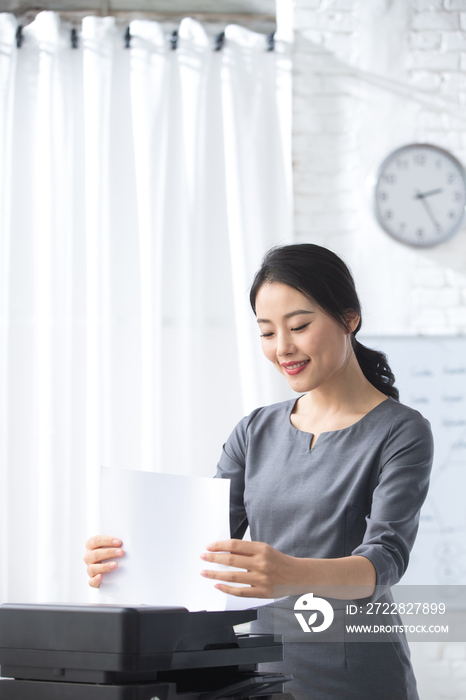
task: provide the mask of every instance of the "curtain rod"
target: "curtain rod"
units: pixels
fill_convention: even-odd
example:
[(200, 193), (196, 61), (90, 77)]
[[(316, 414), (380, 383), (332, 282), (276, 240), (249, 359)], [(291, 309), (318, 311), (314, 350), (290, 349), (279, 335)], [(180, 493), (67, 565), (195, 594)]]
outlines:
[[(213, 50), (217, 52), (222, 50), (225, 44), (225, 32), (222, 31), (215, 36)], [(275, 31), (266, 35), (264, 35), (266, 39), (266, 52), (275, 51)], [(77, 28), (72, 28), (70, 31), (70, 38), (71, 48), (75, 49), (79, 47), (79, 38)], [(21, 48), (24, 42), (23, 25), (18, 25), (16, 32), (16, 44), (18, 49)], [(173, 30), (170, 36), (170, 42), (171, 50), (176, 50), (178, 46), (178, 30)], [(125, 48), (131, 48), (131, 41), (132, 37), (129, 24), (128, 25), (123, 37)]]
[[(169, 23), (178, 23), (184, 18), (188, 16), (201, 22), (212, 24), (236, 24), (240, 23), (244, 26), (252, 25), (256, 23), (260, 25), (276, 25), (276, 15), (253, 13), (232, 13), (176, 12), (159, 12), (151, 10), (118, 10), (110, 9), (103, 13), (93, 9), (83, 10), (71, 10), (61, 9), (54, 12), (67, 21), (79, 20), (86, 16), (110, 16), (115, 18), (117, 23), (124, 24), (134, 19), (144, 19)], [(11, 12), (23, 23), (31, 21), (43, 10), (36, 7), (31, 7), (27, 9), (23, 8)]]
[[(257, 33), (268, 35), (276, 30), (276, 19), (275, 15), (236, 13), (208, 13), (190, 12), (164, 13), (153, 11), (126, 11), (109, 9), (107, 14), (93, 10), (60, 10), (56, 11), (63, 23), (77, 28), (84, 18), (88, 16), (95, 16), (100, 17), (109, 16), (114, 18), (117, 26), (123, 31), (134, 20), (140, 19), (159, 22), (163, 25), (171, 25), (171, 29), (176, 28), (184, 18), (188, 16), (210, 29), (210, 35), (221, 32), (224, 27), (231, 24), (239, 25)], [(21, 10), (13, 11), (19, 25), (25, 26), (32, 22), (42, 10), (35, 8), (24, 9), (24, 5)]]

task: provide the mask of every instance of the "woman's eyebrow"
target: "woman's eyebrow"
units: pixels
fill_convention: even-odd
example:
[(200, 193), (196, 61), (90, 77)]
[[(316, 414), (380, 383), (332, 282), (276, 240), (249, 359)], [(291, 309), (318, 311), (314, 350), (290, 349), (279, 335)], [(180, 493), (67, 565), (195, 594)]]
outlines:
[[(307, 314), (311, 314), (315, 313), (314, 311), (306, 310), (298, 310), (287, 313), (282, 317), (285, 319), (287, 319), (297, 315)], [(271, 321), (267, 319), (258, 318), (256, 323), (271, 323)]]

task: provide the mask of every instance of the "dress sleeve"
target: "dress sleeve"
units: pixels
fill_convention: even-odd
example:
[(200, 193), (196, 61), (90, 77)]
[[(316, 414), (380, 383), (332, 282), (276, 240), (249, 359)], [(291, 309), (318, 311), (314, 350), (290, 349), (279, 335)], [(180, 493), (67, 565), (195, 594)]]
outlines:
[(232, 538), (241, 539), (246, 531), (248, 526), (247, 516), (244, 504), (245, 471), (246, 465), (248, 428), (251, 421), (260, 408), (239, 422), (224, 445), (217, 467), (215, 478), (225, 478), (230, 479), (230, 533)]
[(398, 582), (406, 570), (410, 554), (418, 529), (420, 509), (425, 500), (427, 494), (433, 457), (433, 440), (429, 422), (416, 412), (409, 416), (403, 415), (395, 418), (382, 451), (381, 468), (376, 486), (373, 492), (370, 514), (366, 518), (366, 530), (362, 543), (353, 551), (351, 555), (362, 555), (369, 559), (376, 569), (376, 597), (380, 596), (386, 589)]

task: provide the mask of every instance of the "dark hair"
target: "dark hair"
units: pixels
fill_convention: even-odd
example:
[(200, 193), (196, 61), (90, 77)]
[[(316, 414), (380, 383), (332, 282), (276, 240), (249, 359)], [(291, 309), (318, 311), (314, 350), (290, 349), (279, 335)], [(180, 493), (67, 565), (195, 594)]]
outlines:
[(356, 311), (360, 318), (357, 326), (351, 335), (352, 345), (359, 364), (364, 375), (373, 386), (386, 395), (399, 401), (399, 390), (394, 386), (395, 378), (390, 368), (385, 354), (362, 345), (355, 337), (361, 326), (361, 307), (351, 272), (344, 262), (333, 252), (323, 247), (313, 244), (295, 244), (272, 248), (263, 259), (261, 267), (256, 274), (250, 292), (250, 303), (255, 314), (255, 304), (257, 293), (264, 283), (278, 282), (294, 288), (313, 300), (330, 316), (347, 329), (347, 320), (345, 314), (350, 310)]

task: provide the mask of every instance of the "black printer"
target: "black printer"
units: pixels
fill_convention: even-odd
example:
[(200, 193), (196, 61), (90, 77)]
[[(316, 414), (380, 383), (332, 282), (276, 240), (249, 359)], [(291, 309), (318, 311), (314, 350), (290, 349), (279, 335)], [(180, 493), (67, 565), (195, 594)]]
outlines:
[(293, 696), (283, 691), (283, 684), (293, 676), (276, 673), (259, 673), (256, 665), (263, 662), (280, 661), (283, 657), (283, 643), (272, 635), (238, 634), (233, 627), (257, 619), (257, 610), (217, 612), (189, 612), (184, 608), (111, 605), (19, 605), (7, 604), (0, 606), (0, 694), (0, 700), (234, 700), (251, 698), (265, 700), (293, 700)]

